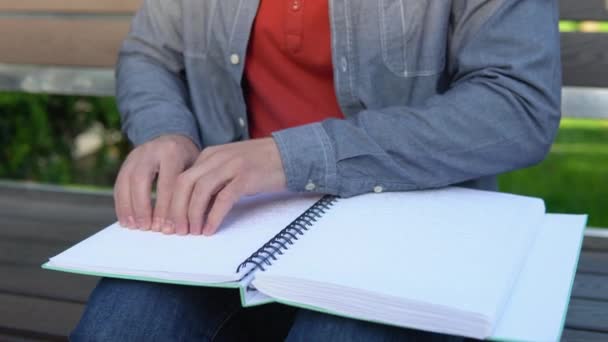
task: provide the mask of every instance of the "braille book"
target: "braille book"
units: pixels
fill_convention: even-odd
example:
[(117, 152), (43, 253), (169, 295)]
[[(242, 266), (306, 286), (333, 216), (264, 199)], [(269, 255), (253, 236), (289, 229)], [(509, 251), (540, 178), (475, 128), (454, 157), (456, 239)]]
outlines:
[(367, 194), (349, 198), (284, 193), (259, 195), (242, 199), (233, 209), (216, 234), (210, 237), (165, 235), (160, 233), (125, 229), (115, 223), (49, 260), (43, 268), (76, 273), (197, 286), (231, 287), (239, 291), (243, 307), (274, 302), (372, 322), (483, 339), (531, 341), (560, 340), (586, 222), (586, 215), (546, 214), (543, 200), (508, 194), (452, 187), (425, 191)]

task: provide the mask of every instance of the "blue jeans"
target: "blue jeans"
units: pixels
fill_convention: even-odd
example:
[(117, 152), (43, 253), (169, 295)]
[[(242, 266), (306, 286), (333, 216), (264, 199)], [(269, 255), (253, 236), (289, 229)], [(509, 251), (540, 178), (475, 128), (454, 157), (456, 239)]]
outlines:
[(205, 288), (133, 281), (106, 278), (101, 280), (91, 296), (86, 309), (79, 323), (70, 336), (71, 341), (215, 341), (427, 341), (462, 341), (462, 338), (388, 326), (344, 318), (286, 306), (278, 304), (272, 304), (251, 308), (242, 308), (237, 290), (231, 289)]

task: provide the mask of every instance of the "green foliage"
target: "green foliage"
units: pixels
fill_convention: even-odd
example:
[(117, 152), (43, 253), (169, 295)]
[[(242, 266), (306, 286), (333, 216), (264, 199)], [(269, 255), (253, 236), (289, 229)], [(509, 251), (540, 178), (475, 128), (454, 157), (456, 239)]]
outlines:
[[(7, 178), (40, 182), (64, 184), (73, 183), (91, 183), (101, 185), (111, 185), (117, 169), (128, 148), (124, 139), (111, 139), (107, 137), (116, 137), (119, 131), (120, 119), (113, 99), (65, 96), (34, 95), (19, 93), (0, 93), (0, 178)], [(95, 125), (102, 127), (102, 143), (93, 155), (76, 158), (76, 137)]]
[(565, 213), (582, 213), (589, 214), (589, 225), (593, 226), (608, 227), (608, 120), (574, 119), (563, 119), (558, 136), (547, 159), (540, 164), (534, 167), (509, 173), (500, 177), (500, 185), (502, 191), (540, 197), (544, 198), (549, 212)]

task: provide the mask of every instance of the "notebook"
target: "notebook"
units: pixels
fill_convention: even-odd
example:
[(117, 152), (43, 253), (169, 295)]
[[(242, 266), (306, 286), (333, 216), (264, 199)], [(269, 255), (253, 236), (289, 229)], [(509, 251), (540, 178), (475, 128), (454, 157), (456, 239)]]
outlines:
[(49, 260), (43, 268), (84, 274), (190, 285), (238, 288), (243, 307), (276, 302), (342, 316), (397, 326), (483, 339), (530, 341), (551, 341), (560, 339), (581, 245), (587, 216), (546, 214), (542, 199), (500, 193), (451, 187), (437, 190), (362, 195), (350, 198), (283, 193), (258, 195), (242, 199), (230, 213), (216, 234), (211, 237), (197, 236), (168, 236), (158, 233), (125, 229), (115, 223)]

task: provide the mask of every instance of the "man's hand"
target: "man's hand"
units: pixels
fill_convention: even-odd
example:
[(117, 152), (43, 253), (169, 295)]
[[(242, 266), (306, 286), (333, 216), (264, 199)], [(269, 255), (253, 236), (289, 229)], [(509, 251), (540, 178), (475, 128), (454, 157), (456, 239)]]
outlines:
[(179, 176), (174, 189), (169, 216), (163, 229), (163, 233), (192, 234), (197, 235), (201, 234), (211, 235), (217, 230), (223, 219), (233, 206), (242, 196), (265, 192), (279, 191), (286, 188), (286, 180), (278, 147), (272, 138), (265, 138), (216, 146), (204, 149), (192, 167)]
[[(155, 139), (135, 148), (128, 156), (121, 168), (114, 187), (114, 196), (116, 213), (121, 225), (125, 227), (159, 231), (164, 225), (169, 211), (171, 198), (178, 175), (191, 166), (199, 154), (199, 150), (191, 140), (181, 135), (166, 135)], [(157, 175), (157, 200), (153, 213), (151, 207), (151, 191), (153, 182)]]

